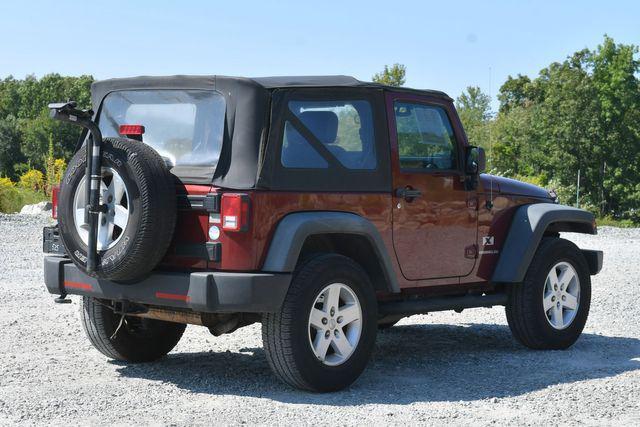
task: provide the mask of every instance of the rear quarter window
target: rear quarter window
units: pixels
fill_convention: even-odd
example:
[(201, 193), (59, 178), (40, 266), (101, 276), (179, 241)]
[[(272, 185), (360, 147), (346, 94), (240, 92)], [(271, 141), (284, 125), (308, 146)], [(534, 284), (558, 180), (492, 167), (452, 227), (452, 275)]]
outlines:
[[(281, 154), (281, 164), (288, 168), (326, 169), (336, 162), (347, 169), (362, 170), (371, 170), (377, 167), (372, 111), (370, 102), (363, 100), (317, 101), (303, 101), (291, 100), (288, 104), (289, 109), (299, 121), (297, 126), (289, 120), (285, 122)], [(300, 129), (300, 123), (304, 129)]]

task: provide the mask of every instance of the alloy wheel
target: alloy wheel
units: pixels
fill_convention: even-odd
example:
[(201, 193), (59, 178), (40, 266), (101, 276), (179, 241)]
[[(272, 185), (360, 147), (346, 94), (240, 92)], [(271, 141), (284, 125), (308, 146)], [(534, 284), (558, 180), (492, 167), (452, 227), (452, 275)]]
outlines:
[(550, 270), (545, 281), (545, 286), (543, 294), (543, 306), (546, 318), (550, 325), (554, 328), (560, 330), (567, 328), (574, 320), (578, 311), (580, 296), (580, 282), (579, 277), (574, 267), (567, 262), (562, 262), (555, 264)]
[[(107, 212), (98, 215), (97, 250), (102, 251), (110, 249), (120, 240), (129, 221), (129, 209), (130, 203), (128, 191), (122, 177), (113, 168), (102, 168), (102, 176), (100, 184), (100, 204), (107, 205)], [(89, 225), (85, 220), (85, 210), (88, 203), (85, 192), (86, 178), (84, 176), (76, 189), (74, 197), (74, 220), (76, 231), (84, 243), (88, 245)]]
[(326, 365), (335, 366), (343, 364), (353, 353), (357, 346), (361, 336), (363, 320), (361, 305), (355, 292), (347, 285), (340, 283), (334, 283), (325, 287), (317, 296), (310, 312), (308, 324), (310, 346), (317, 359)]

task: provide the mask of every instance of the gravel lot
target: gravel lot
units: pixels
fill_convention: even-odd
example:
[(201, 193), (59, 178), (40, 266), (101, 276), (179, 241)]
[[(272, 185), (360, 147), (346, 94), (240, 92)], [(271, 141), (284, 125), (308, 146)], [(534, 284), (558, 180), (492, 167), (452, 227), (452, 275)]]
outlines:
[(191, 326), (176, 349), (160, 363), (129, 366), (108, 360), (91, 347), (80, 328), (77, 296), (70, 305), (56, 305), (44, 288), (42, 274), (41, 227), (49, 221), (43, 216), (0, 215), (0, 408), (0, 424), (240, 424), (373, 424), (553, 424), (640, 424), (640, 256), (640, 229), (601, 228), (599, 236), (566, 235), (581, 247), (605, 249), (605, 268), (593, 281), (592, 311), (584, 334), (575, 346), (566, 351), (534, 352), (513, 342), (501, 308), (467, 310), (463, 314), (441, 313), (404, 319), (398, 326), (379, 334), (375, 355), (364, 375), (348, 390), (324, 396), (299, 392), (280, 384), (270, 372), (261, 347), (259, 326), (255, 325), (216, 339), (203, 328)]

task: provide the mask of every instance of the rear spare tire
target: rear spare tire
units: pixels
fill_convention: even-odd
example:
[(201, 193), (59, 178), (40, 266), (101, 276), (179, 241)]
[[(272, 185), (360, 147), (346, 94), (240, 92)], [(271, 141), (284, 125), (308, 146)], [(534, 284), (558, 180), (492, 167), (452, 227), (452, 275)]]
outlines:
[[(97, 238), (98, 260), (95, 276), (116, 281), (134, 281), (145, 277), (162, 259), (172, 239), (176, 220), (176, 200), (174, 179), (160, 155), (149, 146), (137, 141), (121, 138), (105, 138), (102, 147), (102, 177), (99, 202), (108, 206), (107, 213), (99, 213)], [(82, 149), (74, 155), (62, 180), (58, 205), (58, 216), (60, 233), (68, 255), (81, 270), (86, 272), (88, 225), (84, 222), (85, 188), (86, 151)]]

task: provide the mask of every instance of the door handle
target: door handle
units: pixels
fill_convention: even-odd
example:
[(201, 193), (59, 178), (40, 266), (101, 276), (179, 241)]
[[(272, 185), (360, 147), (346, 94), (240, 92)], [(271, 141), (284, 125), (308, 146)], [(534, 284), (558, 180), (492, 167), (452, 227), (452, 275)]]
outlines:
[(411, 201), (415, 198), (419, 197), (423, 194), (420, 190), (414, 189), (410, 187), (406, 187), (402, 188), (396, 189), (395, 193), (396, 197), (400, 198), (404, 198), (405, 200), (409, 202)]

